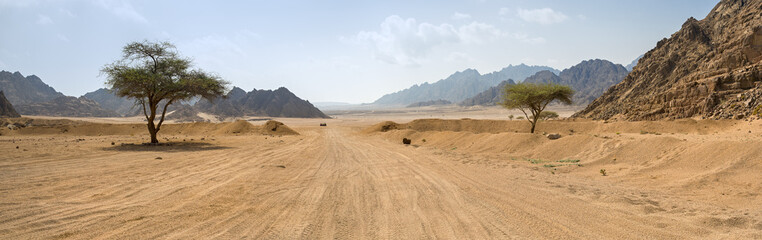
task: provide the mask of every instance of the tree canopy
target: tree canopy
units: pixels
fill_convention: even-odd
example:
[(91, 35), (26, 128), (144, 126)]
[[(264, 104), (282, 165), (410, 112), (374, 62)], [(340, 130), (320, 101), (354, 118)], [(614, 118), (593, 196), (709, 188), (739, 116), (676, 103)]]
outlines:
[[(146, 118), (149, 132), (151, 136), (151, 143), (159, 143), (156, 135), (164, 121), (168, 105), (199, 96), (211, 101), (225, 93), (228, 83), (216, 75), (197, 69), (192, 69), (192, 60), (180, 57), (174, 45), (168, 42), (153, 42), (145, 41), (128, 43), (122, 50), (123, 54), (122, 59), (110, 64), (105, 65), (100, 71), (107, 76), (106, 84), (115, 95), (132, 99), (143, 108), (143, 113)], [(162, 111), (158, 123), (155, 123), (157, 112), (160, 107)]]
[(541, 114), (550, 102), (558, 101), (564, 104), (568, 105), (572, 103), (572, 98), (574, 91), (568, 86), (556, 84), (544, 84), (522, 83), (511, 85), (506, 85), (504, 89), (502, 105), (508, 109), (518, 109), (523, 112), (527, 119), (532, 125), (530, 133), (534, 133), (535, 128), (538, 121), (542, 116)]

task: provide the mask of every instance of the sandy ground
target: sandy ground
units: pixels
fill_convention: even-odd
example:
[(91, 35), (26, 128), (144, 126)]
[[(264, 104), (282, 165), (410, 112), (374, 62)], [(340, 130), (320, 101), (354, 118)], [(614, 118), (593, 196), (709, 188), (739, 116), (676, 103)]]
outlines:
[[(762, 167), (762, 122), (696, 120), (641, 122), (552, 121), (541, 123), (538, 132), (560, 132), (563, 138), (550, 141), (541, 134), (528, 134), (526, 121), (504, 121), (506, 112), (484, 109), (473, 111), (431, 110), (424, 113), (404, 111), (342, 114), (335, 119), (278, 119), (301, 134), (297, 135), (269, 135), (241, 123), (178, 125), (165, 128), (159, 136), (171, 146), (129, 145), (146, 141), (143, 125), (117, 124), (70, 122), (0, 132), (0, 238), (5, 239), (208, 239), (257, 238), (282, 239), (385, 239), (389, 238), (508, 239), (756, 239), (762, 238), (762, 184), (759, 177)], [(397, 121), (399, 130), (377, 131), (379, 121)], [(502, 121), (476, 120), (412, 120), (431, 116), (446, 119), (498, 119)], [(400, 144), (403, 137), (414, 139), (412, 145)], [(608, 176), (599, 174), (605, 168)]]

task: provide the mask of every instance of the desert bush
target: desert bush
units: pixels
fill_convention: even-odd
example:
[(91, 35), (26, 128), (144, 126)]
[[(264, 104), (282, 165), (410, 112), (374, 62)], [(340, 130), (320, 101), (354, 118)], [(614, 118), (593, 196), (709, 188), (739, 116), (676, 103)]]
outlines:
[(543, 120), (554, 119), (558, 118), (559, 116), (556, 112), (550, 111), (544, 111), (539, 114), (539, 118)]

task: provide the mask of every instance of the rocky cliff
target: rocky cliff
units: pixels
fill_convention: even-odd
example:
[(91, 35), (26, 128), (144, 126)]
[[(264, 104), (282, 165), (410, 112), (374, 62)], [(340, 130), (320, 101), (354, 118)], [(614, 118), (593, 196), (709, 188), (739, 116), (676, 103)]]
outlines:
[(746, 118), (761, 114), (762, 90), (762, 0), (723, 0), (715, 6), (703, 20), (689, 18), (676, 33), (658, 42), (655, 48), (646, 53), (633, 70), (623, 81), (610, 89), (581, 112), (572, 116), (599, 119), (651, 120), (698, 117), (713, 118)]
[(2, 91), (0, 91), (0, 118), (15, 118), (20, 117), (19, 113), (16, 112), (16, 111), (12, 105), (7, 99)]

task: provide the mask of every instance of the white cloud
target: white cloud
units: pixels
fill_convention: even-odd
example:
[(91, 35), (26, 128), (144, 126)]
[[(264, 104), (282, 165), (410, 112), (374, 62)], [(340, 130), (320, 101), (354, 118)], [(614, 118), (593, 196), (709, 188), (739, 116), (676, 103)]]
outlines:
[(494, 26), (483, 23), (475, 22), (457, 27), (445, 23), (436, 25), (424, 22), (419, 24), (414, 18), (403, 19), (395, 14), (386, 18), (378, 31), (362, 31), (351, 37), (341, 39), (342, 41), (369, 46), (373, 50), (373, 57), (386, 63), (413, 66), (418, 65), (427, 55), (429, 51), (438, 46), (448, 44), (477, 44), (497, 39), (505, 34)]
[(581, 20), (586, 20), (587, 18), (585, 15), (581, 14), (580, 13), (577, 17)]
[(471, 17), (471, 15), (458, 12), (455, 12), (452, 16), (451, 18), (454, 20), (463, 20), (470, 19)]
[(134, 9), (130, 2), (123, 0), (95, 0), (95, 3), (100, 6), (112, 13), (114, 15), (125, 20), (133, 21), (139, 23), (148, 23), (148, 20)]
[(45, 15), (39, 14), (37, 19), (36, 23), (40, 25), (48, 25), (53, 23), (52, 19), (49, 17)]
[(554, 10), (550, 8), (543, 8), (541, 9), (533, 9), (529, 10), (525, 9), (519, 9), (517, 10), (519, 18), (525, 21), (529, 22), (533, 22), (541, 24), (546, 25), (563, 22), (568, 18), (565, 14)]

